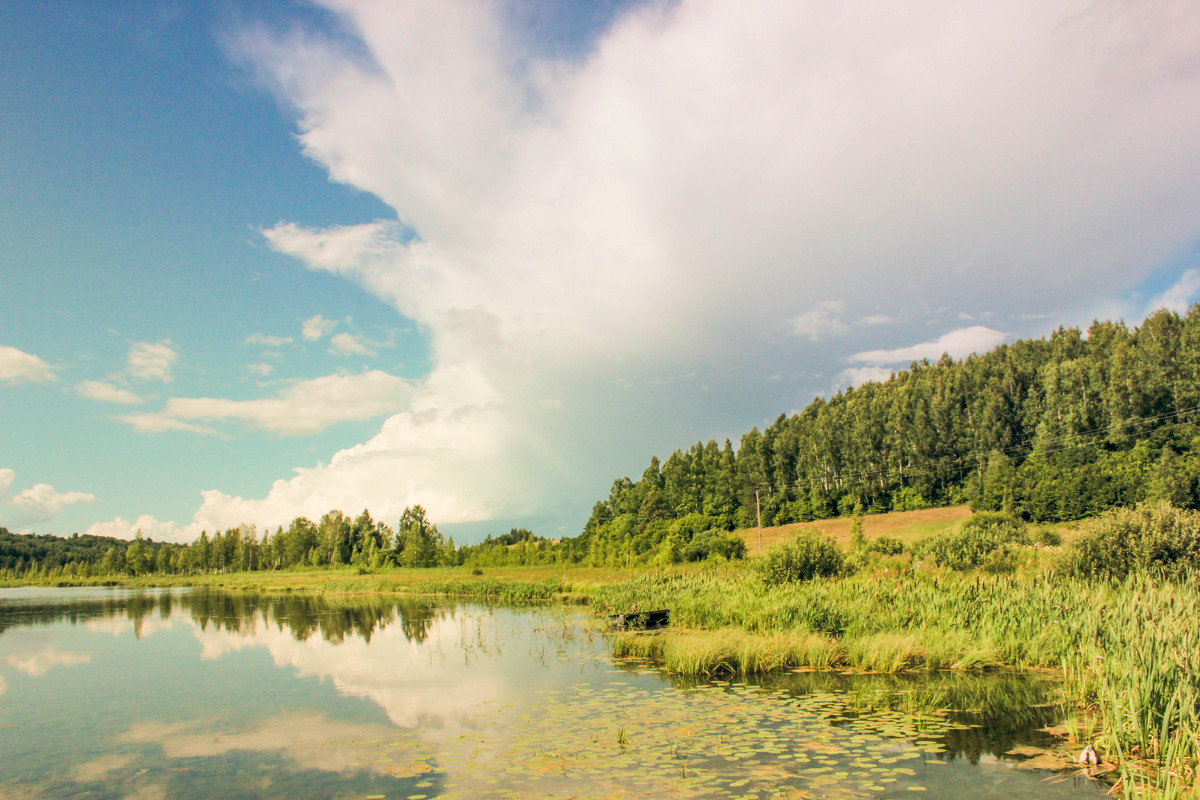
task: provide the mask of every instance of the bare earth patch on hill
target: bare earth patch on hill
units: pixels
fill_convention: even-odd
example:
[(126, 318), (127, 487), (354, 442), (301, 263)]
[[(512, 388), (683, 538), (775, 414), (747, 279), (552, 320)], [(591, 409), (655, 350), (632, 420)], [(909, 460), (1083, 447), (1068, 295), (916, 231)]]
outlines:
[[(884, 535), (901, 539), (906, 545), (931, 535), (950, 530), (972, 515), (968, 505), (957, 506), (863, 516), (864, 533), (868, 540)], [(773, 545), (790, 539), (803, 530), (810, 530), (844, 544), (849, 542), (852, 517), (837, 518), (762, 528), (762, 543), (764, 552)], [(749, 555), (758, 555), (759, 533), (757, 528), (741, 529), (735, 533), (746, 541)]]

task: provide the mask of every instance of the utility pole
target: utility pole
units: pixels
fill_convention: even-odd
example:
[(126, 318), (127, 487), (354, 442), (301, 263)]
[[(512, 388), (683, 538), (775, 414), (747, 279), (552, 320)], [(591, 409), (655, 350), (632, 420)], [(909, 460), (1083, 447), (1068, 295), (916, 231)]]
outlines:
[(758, 530), (759, 552), (760, 557), (763, 553), (762, 526), (760, 501), (759, 494), (759, 488), (755, 486), (756, 504), (756, 510)]

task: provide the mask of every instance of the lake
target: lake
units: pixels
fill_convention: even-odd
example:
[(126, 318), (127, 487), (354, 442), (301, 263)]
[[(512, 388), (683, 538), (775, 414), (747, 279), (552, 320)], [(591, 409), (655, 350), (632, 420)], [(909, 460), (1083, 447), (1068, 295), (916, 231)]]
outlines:
[(1050, 740), (1040, 729), (1061, 717), (1049, 679), (1014, 674), (902, 676), (789, 673), (755, 682), (672, 679), (642, 661), (614, 661), (606, 638), (584, 611), (562, 606), (508, 607), (391, 597), (333, 598), (299, 594), (261, 596), (208, 590), (0, 589), (0, 796), (25, 800), (44, 798), (406, 798), (902, 798), (1100, 798), (1108, 787), (1085, 778), (1022, 768), (1025, 755)]

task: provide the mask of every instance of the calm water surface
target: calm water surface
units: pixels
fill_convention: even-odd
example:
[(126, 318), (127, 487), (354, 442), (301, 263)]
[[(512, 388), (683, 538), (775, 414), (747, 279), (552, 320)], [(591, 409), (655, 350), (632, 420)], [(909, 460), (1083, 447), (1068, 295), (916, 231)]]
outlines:
[(614, 662), (604, 637), (590, 630), (586, 615), (562, 608), (517, 609), (390, 599), (327, 599), (301, 595), (263, 596), (194, 591), (135, 592), (107, 589), (0, 589), (0, 798), (407, 798), (899, 798), (1099, 798), (1106, 787), (1084, 779), (1022, 769), (1013, 749), (1047, 743), (1037, 729), (1055, 721), (1051, 685), (1018, 676), (908, 678), (793, 673), (756, 684), (674, 681), (641, 662)]

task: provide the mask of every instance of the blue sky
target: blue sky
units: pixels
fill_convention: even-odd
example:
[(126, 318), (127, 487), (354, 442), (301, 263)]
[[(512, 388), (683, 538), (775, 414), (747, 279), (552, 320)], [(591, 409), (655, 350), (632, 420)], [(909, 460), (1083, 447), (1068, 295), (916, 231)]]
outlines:
[(46, 533), (96, 532), (189, 540), (202, 528), (284, 524), (295, 515), (367, 508), (390, 521), (415, 501), (461, 540), (521, 524), (550, 535), (574, 534), (613, 478), (699, 439), (732, 437), (845, 386), (948, 349), (955, 356), (1097, 317), (1139, 318), (1159, 305), (1182, 309), (1200, 296), (1200, 154), (1191, 142), (1200, 122), (1200, 11), (1167, 3), (1014, 3), (1002, 10), (928, 1), (896, 15), (864, 3), (431, 2), (247, 3), (31, 2), (0, 7), (0, 199), (0, 525)]

